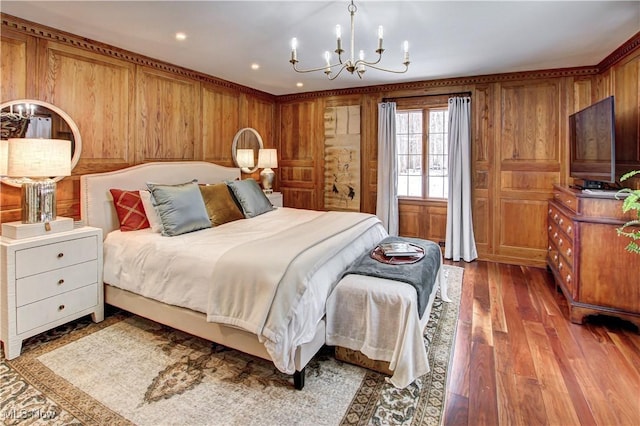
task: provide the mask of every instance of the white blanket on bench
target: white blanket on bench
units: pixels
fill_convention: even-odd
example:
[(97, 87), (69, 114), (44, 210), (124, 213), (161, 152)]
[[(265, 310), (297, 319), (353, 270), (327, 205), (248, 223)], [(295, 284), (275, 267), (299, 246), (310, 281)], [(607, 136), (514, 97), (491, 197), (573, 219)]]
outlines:
[(339, 283), (327, 302), (327, 320), (326, 343), (359, 351), (371, 359), (389, 362), (394, 375), (387, 380), (398, 388), (405, 388), (417, 378), (430, 371), (427, 354), (423, 339), (423, 331), (428, 320), (437, 288), (441, 289), (441, 296), (444, 301), (450, 301), (446, 294), (446, 279), (441, 268), (439, 272), (425, 312), (421, 319), (418, 315), (416, 290), (408, 284), (396, 281), (359, 275), (347, 275)]

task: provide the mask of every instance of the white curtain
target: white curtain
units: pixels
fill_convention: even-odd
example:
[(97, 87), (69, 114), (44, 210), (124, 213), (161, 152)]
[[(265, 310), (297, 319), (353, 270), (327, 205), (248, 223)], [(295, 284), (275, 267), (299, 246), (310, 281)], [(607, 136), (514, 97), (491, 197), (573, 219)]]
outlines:
[(471, 97), (456, 97), (448, 99), (449, 123), (449, 187), (446, 230), (445, 251), (445, 258), (457, 261), (462, 259), (469, 262), (477, 258), (477, 253), (473, 230), (471, 194)]
[(395, 102), (386, 102), (378, 104), (378, 160), (377, 183), (377, 199), (376, 214), (380, 219), (390, 235), (397, 236), (399, 230), (398, 221), (397, 178), (396, 133), (396, 106)]
[(51, 126), (52, 128), (51, 118), (45, 117), (35, 117), (30, 119), (27, 131), (24, 138), (44, 138), (48, 139), (51, 138)]

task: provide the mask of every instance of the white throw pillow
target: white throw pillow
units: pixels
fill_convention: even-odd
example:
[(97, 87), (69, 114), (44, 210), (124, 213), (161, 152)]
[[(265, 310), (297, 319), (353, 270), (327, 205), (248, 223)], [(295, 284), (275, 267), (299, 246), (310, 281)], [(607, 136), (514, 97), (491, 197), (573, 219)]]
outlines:
[(146, 190), (141, 190), (139, 191), (145, 213), (149, 222), (150, 226), (153, 231), (157, 233), (161, 233), (163, 229), (161, 220), (153, 204), (151, 199), (151, 195), (150, 191)]

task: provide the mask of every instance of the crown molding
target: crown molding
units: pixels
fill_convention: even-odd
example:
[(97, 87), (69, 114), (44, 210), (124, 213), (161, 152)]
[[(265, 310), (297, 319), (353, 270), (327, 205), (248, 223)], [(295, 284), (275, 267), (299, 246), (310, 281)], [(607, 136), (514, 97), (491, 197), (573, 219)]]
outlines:
[(303, 99), (309, 99), (323, 97), (353, 95), (380, 94), (397, 91), (423, 91), (427, 94), (434, 89), (446, 88), (452, 88), (457, 92), (460, 86), (478, 85), (505, 82), (513, 82), (525, 80), (543, 79), (563, 77), (578, 77), (593, 76), (599, 73), (599, 67), (593, 66), (591, 67), (583, 67), (542, 70), (474, 76), (410, 82), (332, 90), (283, 95), (276, 98), (277, 102), (286, 102)]
[(253, 96), (263, 98), (271, 102), (275, 101), (274, 95), (195, 71), (112, 46), (107, 44), (79, 36), (0, 12), (1, 20), (1, 28), (10, 30), (43, 39), (59, 43), (123, 60), (139, 65), (171, 73), (202, 82), (211, 84), (215, 86), (237, 91)]
[(602, 72), (606, 71), (614, 65), (628, 56), (634, 52), (640, 49), (640, 31), (637, 33), (615, 50), (598, 64), (599, 71)]

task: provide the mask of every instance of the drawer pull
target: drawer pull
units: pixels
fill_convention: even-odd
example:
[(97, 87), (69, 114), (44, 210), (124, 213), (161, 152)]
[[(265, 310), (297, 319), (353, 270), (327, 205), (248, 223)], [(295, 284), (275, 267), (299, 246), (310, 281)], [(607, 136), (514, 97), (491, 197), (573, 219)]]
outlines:
[(65, 309), (65, 305), (59, 305), (58, 310), (61, 311)]
[(564, 219), (560, 218), (559, 223), (559, 225), (562, 225), (563, 224), (563, 220)]
[(557, 239), (558, 235), (558, 234), (556, 231), (553, 236), (554, 239)]
[(62, 258), (64, 255), (64, 253), (60, 252), (62, 253), (58, 253), (57, 257), (60, 258)]
[(561, 247), (563, 244), (563, 239), (559, 239), (558, 245), (559, 244)]
[(57, 284), (60, 285), (64, 284), (64, 279), (59, 279)]
[(556, 221), (558, 221), (558, 216), (559, 218), (558, 214), (555, 214), (554, 217), (554, 221), (558, 222)]
[(572, 231), (572, 227), (570, 224), (567, 228), (567, 233), (571, 233)]
[(551, 231), (552, 230), (552, 226), (549, 226), (548, 229), (548, 231)]
[(563, 264), (561, 261), (559, 264), (559, 270), (562, 270), (564, 265)]
[(570, 283), (571, 281), (571, 275), (567, 275), (566, 279), (567, 283)]
[(553, 214), (552, 213), (552, 209), (549, 209), (548, 212), (549, 215)]
[(567, 256), (570, 257), (571, 257), (572, 252), (571, 248), (568, 248), (566, 252)]

